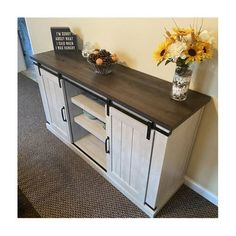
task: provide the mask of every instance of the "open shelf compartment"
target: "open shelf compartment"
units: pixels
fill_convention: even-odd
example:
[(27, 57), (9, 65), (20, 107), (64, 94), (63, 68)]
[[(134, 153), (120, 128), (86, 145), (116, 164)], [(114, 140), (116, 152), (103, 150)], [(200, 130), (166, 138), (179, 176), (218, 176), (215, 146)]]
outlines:
[(79, 114), (81, 115), (74, 117), (74, 121), (82, 127), (98, 138), (100, 140), (103, 142), (105, 142), (106, 136), (106, 131), (103, 127), (103, 122), (100, 121), (96, 119), (94, 120), (90, 119), (83, 114)]
[(71, 98), (71, 102), (74, 104), (78, 106), (89, 113), (94, 116), (98, 119), (105, 123), (106, 123), (105, 110), (105, 106), (104, 106), (100, 104), (94, 100), (82, 94), (75, 96)]
[(91, 158), (105, 169), (107, 169), (106, 162), (106, 155), (104, 145), (104, 143), (102, 142), (92, 134), (88, 134), (79, 140), (74, 143), (74, 144), (80, 148), (90, 156)]

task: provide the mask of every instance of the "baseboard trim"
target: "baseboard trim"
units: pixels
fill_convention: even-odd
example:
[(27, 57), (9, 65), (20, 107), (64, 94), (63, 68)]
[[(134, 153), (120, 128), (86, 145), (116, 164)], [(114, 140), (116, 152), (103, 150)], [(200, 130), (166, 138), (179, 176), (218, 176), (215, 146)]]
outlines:
[(186, 185), (194, 191), (196, 192), (209, 201), (215, 205), (218, 206), (218, 196), (217, 196), (208, 190), (197, 183), (192, 179), (187, 176), (185, 176), (185, 179), (184, 184)]
[(37, 83), (38, 83), (37, 78), (30, 77), (26, 75), (21, 71), (22, 72), (18, 72), (18, 76), (28, 79), (29, 79)]

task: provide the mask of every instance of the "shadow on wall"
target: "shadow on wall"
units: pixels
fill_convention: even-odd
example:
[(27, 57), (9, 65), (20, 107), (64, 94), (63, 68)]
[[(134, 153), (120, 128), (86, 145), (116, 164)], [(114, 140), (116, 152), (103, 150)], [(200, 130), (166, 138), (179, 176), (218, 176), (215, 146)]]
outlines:
[[(211, 191), (216, 195), (218, 191), (217, 183), (218, 175), (218, 118), (217, 103), (217, 99), (212, 99), (205, 108), (197, 136), (194, 146), (190, 162), (188, 168), (187, 175), (191, 178), (196, 180), (201, 183), (201, 185)], [(202, 173), (206, 173), (203, 176)]]
[(202, 63), (197, 66), (196, 75), (191, 84), (191, 89), (207, 94), (211, 96), (216, 97), (218, 96), (218, 51), (216, 50), (213, 58)]
[(198, 65), (198, 69), (197, 67), (195, 77), (191, 83), (191, 89), (207, 94), (212, 97), (211, 101), (206, 105), (202, 118), (196, 139), (187, 172), (187, 176), (193, 179), (207, 189), (217, 195), (218, 191), (218, 181), (217, 183), (218, 175), (218, 53), (216, 50), (214, 57), (210, 60), (204, 62)]

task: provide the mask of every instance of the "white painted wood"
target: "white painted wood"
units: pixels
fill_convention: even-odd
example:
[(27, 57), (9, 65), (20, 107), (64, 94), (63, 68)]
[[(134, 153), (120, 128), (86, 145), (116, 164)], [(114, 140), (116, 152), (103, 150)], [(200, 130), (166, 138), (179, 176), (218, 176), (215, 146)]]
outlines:
[(122, 124), (122, 139), (120, 140), (126, 140), (121, 146), (120, 165), (120, 173), (121, 179), (129, 185), (131, 185), (131, 176), (132, 158), (132, 154), (133, 136), (134, 130), (129, 126), (123, 123)]
[(185, 176), (185, 182), (184, 180), (185, 185), (186, 185), (190, 188), (215, 205), (218, 206), (218, 196), (214, 194), (199, 184), (197, 183), (192, 179), (187, 176)]
[[(111, 107), (109, 117), (106, 116), (106, 130), (104, 130), (101, 123), (102, 133), (101, 139), (101, 132), (97, 132), (95, 136), (92, 135), (95, 129), (91, 123), (95, 120), (91, 120), (82, 114), (76, 118), (84, 116), (83, 119), (80, 118), (78, 123), (92, 133), (75, 142), (78, 146), (92, 157), (97, 162), (107, 170), (107, 174), (86, 156), (77, 150), (74, 146), (69, 143), (67, 138), (55, 124), (60, 124), (59, 114), (56, 115), (58, 103), (64, 103), (62, 94), (62, 90), (58, 91), (55, 87), (56, 84), (58, 89), (58, 78), (46, 72), (42, 72), (42, 78), (45, 94), (45, 99), (49, 108), (51, 119), (51, 125), (46, 124), (48, 128), (68, 145), (72, 149), (78, 153), (94, 168), (107, 179), (126, 196), (151, 217), (155, 215), (184, 182), (184, 176), (194, 138), (201, 113), (200, 111), (196, 113), (181, 125), (168, 137), (156, 131), (152, 131), (150, 140), (146, 140), (147, 127), (141, 123), (134, 119)], [(110, 136), (110, 154), (105, 154), (104, 143), (106, 136)], [(191, 183), (195, 188), (199, 187), (198, 192), (204, 190), (191, 182)], [(100, 140), (95, 138), (100, 135)], [(83, 124), (88, 123), (83, 126), (81, 120)]]
[(147, 190), (146, 201), (152, 208), (156, 208), (159, 210), (177, 190), (181, 185), (184, 181), (186, 161), (190, 158), (187, 156), (191, 153), (189, 151), (192, 147), (194, 139), (195, 129), (197, 128), (198, 120), (200, 119), (201, 109), (192, 116), (173, 131), (171, 135), (168, 138), (156, 131), (154, 141), (152, 158), (149, 176), (148, 186)]
[(74, 121), (78, 124), (84, 128), (92, 134), (94, 135), (103, 142), (105, 142), (106, 136), (106, 132), (104, 128), (103, 127), (103, 123), (100, 121), (96, 119), (94, 120), (90, 119), (83, 114), (79, 114), (81, 115), (74, 117)]
[[(144, 118), (144, 117), (140, 115), (135, 112), (134, 112), (119, 104), (115, 102), (113, 102), (113, 104), (119, 107), (123, 110), (128, 112), (133, 115), (134, 115), (139, 118), (140, 118), (145, 121), (147, 122), (149, 122), (147, 121), (152, 122), (146, 118)], [(167, 133), (170, 133), (170, 130), (167, 129), (157, 124), (156, 123), (156, 127), (162, 130)]]
[(43, 105), (46, 118), (46, 121), (49, 123), (51, 123), (51, 117), (49, 107), (48, 101), (46, 93), (46, 89), (44, 84), (42, 76), (38, 76), (37, 80), (39, 87), (42, 101)]
[[(41, 69), (41, 76), (44, 87), (47, 102), (48, 106), (48, 110), (50, 115), (50, 119), (49, 123), (53, 128), (56, 131), (67, 140), (70, 140), (68, 122), (63, 121), (61, 113), (61, 109), (66, 106), (65, 105), (64, 97), (63, 92), (61, 87), (60, 89), (58, 82), (58, 78), (55, 76)], [(64, 109), (64, 117), (68, 120), (66, 116), (66, 112)]]
[[(183, 183), (183, 181), (182, 180), (178, 181), (174, 181), (174, 183), (172, 186), (172, 191), (167, 191), (163, 200), (160, 206), (154, 210), (153, 210), (145, 204), (130, 191), (127, 191), (127, 185), (123, 184), (122, 184), (118, 181), (114, 180), (114, 178), (111, 178), (111, 168), (109, 168), (111, 165), (111, 155), (107, 154), (108, 171), (108, 175), (91, 160), (66, 140), (64, 139), (60, 136), (53, 130), (51, 126), (47, 125), (48, 129), (55, 134), (67, 145), (74, 151), (78, 154), (93, 168), (97, 171), (106, 179), (112, 184), (128, 198), (141, 209), (145, 212), (148, 216), (153, 217), (159, 212), (161, 208), (170, 198), (178, 189)], [(111, 128), (110, 130), (112, 123), (110, 117), (107, 117), (107, 134), (110, 138), (111, 136)], [(110, 149), (112, 153), (112, 145), (110, 145)], [(127, 176), (125, 175), (126, 174), (122, 175), (124, 177), (125, 181), (127, 181), (124, 176)], [(161, 143), (159, 139), (160, 145)]]
[(106, 169), (107, 169), (106, 160), (106, 155), (104, 145), (104, 143), (102, 142), (92, 134), (90, 134), (85, 136), (79, 140), (74, 143), (90, 156), (98, 163), (103, 167)]
[(79, 95), (71, 98), (72, 103), (78, 106), (89, 113), (105, 123), (106, 122), (105, 113), (105, 107), (88, 97), (82, 94)]
[(162, 168), (165, 156), (167, 141), (168, 141), (168, 137), (158, 132), (155, 132), (154, 138), (154, 142), (152, 156), (150, 170), (148, 184), (147, 188), (146, 201), (153, 209), (156, 208), (156, 203), (159, 184), (160, 181)]
[(119, 185), (110, 178), (108, 174), (95, 163), (76, 147), (66, 140), (61, 136), (54, 130), (52, 128), (49, 124), (46, 124), (48, 130), (54, 134), (72, 150), (80, 157), (77, 158), (81, 158), (85, 161), (102, 176), (108, 181), (122, 193), (130, 200), (135, 204), (142, 210), (150, 217), (154, 217), (157, 212), (158, 211), (152, 211), (149, 207), (138, 201), (130, 194)]
[(110, 114), (109, 118), (110, 120), (107, 124), (111, 130), (110, 143), (111, 148), (110, 159), (108, 169), (108, 174), (112, 180), (122, 187), (125, 191), (140, 203), (144, 204), (144, 201), (150, 161), (153, 137), (153, 130), (151, 133), (151, 139), (149, 140), (146, 139), (147, 126), (128, 116), (114, 108), (110, 106)]
[[(55, 84), (57, 82), (58, 84), (58, 77), (57, 77), (52, 74), (41, 68), (40, 69), (41, 75), (43, 75), (51, 79), (52, 80), (54, 80)], [(46, 66), (47, 69), (55, 73), (56, 75), (57, 73), (57, 72), (47, 67)]]

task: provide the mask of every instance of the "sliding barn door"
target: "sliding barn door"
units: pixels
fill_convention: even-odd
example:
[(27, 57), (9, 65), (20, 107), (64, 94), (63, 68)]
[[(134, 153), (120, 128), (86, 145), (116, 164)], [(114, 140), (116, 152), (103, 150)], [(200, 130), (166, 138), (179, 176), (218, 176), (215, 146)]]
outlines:
[(110, 107), (110, 114), (108, 118), (108, 133), (110, 137), (110, 154), (108, 157), (109, 165), (108, 169), (108, 173), (111, 179), (119, 185), (121, 189), (131, 195), (139, 202), (144, 203), (150, 161), (153, 137), (153, 131), (151, 132), (151, 136), (150, 140), (146, 139), (147, 130), (147, 126), (140, 122), (123, 113), (112, 107)]

